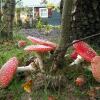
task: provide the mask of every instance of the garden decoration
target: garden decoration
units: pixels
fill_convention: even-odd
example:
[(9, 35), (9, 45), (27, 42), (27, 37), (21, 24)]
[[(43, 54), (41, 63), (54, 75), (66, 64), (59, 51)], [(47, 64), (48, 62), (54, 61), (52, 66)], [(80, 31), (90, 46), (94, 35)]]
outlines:
[(12, 57), (14, 58), (9, 59), (2, 67), (0, 70), (0, 88), (5, 88), (9, 85), (12, 80), (14, 75), (15, 75), (17, 69), (18, 63), (18, 61), (16, 57)]
[(43, 72), (44, 72), (43, 67), (44, 67), (43, 62), (43, 57), (44, 53), (46, 53), (50, 51), (53, 51), (55, 49), (53, 47), (42, 45), (29, 45), (31, 46), (27, 46), (24, 50), (30, 52), (35, 52), (35, 56), (38, 58), (39, 66), (40, 70)]
[(26, 46), (27, 43), (25, 42), (27, 41), (21, 40), (19, 41), (18, 42), (18, 47), (22, 47)]
[[(7, 61), (0, 70), (0, 87), (3, 88), (7, 87), (10, 83), (13, 78), (13, 77), (16, 72), (25, 71), (36, 71), (36, 69), (33, 63), (33, 62), (27, 66), (18, 67), (18, 61), (16, 57), (13, 57)], [(55, 49), (55, 45), (54, 43), (53, 45), (51, 41), (50, 44), (49, 43), (48, 41), (46, 44), (47, 45), (34, 45), (28, 46), (24, 49), (25, 51), (32, 52), (34, 51), (36, 54), (37, 59), (38, 61), (37, 62), (39, 63), (39, 67), (42, 72), (44, 72), (43, 67), (43, 63), (42, 59), (43, 55), (41, 55), (50, 51), (54, 51)], [(22, 45), (26, 43), (23, 41), (19, 41), (19, 47), (24, 46)], [(48, 45), (50, 45), (51, 43), (52, 46), (45, 46)]]
[(4, 64), (0, 70), (0, 88), (5, 88), (9, 85), (13, 78), (16, 73), (16, 72), (27, 71), (36, 71), (35, 65), (32, 64), (32, 63), (27, 66), (19, 67), (18, 66), (18, 61), (16, 57), (13, 57), (11, 58)]
[(96, 56), (92, 59), (91, 64), (91, 69), (93, 76), (97, 82), (100, 82), (100, 56)]
[(82, 76), (77, 77), (75, 81), (75, 84), (78, 86), (83, 86), (86, 82), (86, 81), (85, 77), (81, 75)]
[(57, 46), (57, 44), (52, 42), (40, 39), (35, 37), (29, 36), (26, 38), (29, 39), (31, 42), (36, 43), (42, 45), (49, 46), (55, 49)]
[(38, 63), (35, 64), (35, 62), (30, 63), (28, 66), (25, 66), (17, 67), (17, 72), (21, 72), (28, 71), (36, 71), (37, 68), (34, 66)]
[(86, 62), (91, 62), (91, 61), (97, 54), (88, 44), (82, 41), (76, 42), (77, 41), (79, 40), (77, 40), (73, 42), (73, 43), (75, 42), (77, 43), (73, 44), (74, 49), (75, 49), (78, 54), (77, 59), (74, 59), (76, 60), (69, 65), (71, 66), (75, 64), (78, 64), (84, 60), (88, 61)]

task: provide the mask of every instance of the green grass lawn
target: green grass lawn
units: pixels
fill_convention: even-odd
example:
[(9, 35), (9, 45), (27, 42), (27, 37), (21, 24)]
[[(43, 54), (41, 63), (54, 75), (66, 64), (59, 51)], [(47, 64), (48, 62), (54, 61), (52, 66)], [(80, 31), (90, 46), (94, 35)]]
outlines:
[[(29, 54), (27, 54), (24, 50), (24, 48), (19, 48), (17, 42), (19, 40), (24, 40), (28, 42), (28, 44), (30, 44), (24, 36), (22, 35), (16, 34), (18, 35), (14, 35), (14, 37), (13, 41), (7, 42), (3, 42), (5, 43), (0, 44), (0, 66), (2, 66), (8, 59), (13, 57), (17, 57), (20, 62), (19, 61), (19, 66), (21, 65), (25, 65), (25, 63), (29, 56)], [(24, 81), (22, 78), (22, 80), (18, 80), (18, 78), (15, 74), (15, 76), (9, 87), (8, 87), (5, 89), (1, 89), (0, 92), (0, 100), (20, 100), (22, 93), (24, 93), (23, 88), (22, 90), (21, 84), (25, 82)]]

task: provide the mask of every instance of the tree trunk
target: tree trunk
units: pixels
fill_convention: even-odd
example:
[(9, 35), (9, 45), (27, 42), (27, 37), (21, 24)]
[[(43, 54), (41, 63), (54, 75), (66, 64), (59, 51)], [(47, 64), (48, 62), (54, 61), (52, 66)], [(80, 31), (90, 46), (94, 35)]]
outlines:
[(13, 22), (15, 10), (15, 0), (6, 0), (5, 3), (5, 4), (3, 8), (3, 20), (0, 30), (0, 40), (8, 40), (13, 38)]
[(22, 24), (20, 17), (21, 10), (22, 9), (18, 8), (16, 10), (16, 23), (18, 27), (23, 25)]
[(63, 7), (63, 3), (64, 5), (63, 0), (61, 0), (60, 3), (60, 12), (62, 15)]
[(1, 23), (2, 13), (2, 1), (0, 1), (0, 25), (1, 27)]
[(71, 35), (70, 32), (71, 18), (71, 13), (73, 5), (73, 0), (65, 0), (63, 1), (64, 3), (62, 17), (62, 30), (60, 40), (59, 46), (55, 52), (54, 55), (54, 63), (53, 61), (54, 68), (61, 67), (63, 67), (64, 57), (66, 53), (67, 49), (68, 48), (64, 48), (68, 46), (67, 45), (71, 42), (70, 39)]

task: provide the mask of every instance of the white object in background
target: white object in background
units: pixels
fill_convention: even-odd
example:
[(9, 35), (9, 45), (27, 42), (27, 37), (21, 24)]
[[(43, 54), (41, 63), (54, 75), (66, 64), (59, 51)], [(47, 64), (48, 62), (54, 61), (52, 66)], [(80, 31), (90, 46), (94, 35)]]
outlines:
[(48, 8), (39, 8), (39, 16), (42, 18), (48, 18)]

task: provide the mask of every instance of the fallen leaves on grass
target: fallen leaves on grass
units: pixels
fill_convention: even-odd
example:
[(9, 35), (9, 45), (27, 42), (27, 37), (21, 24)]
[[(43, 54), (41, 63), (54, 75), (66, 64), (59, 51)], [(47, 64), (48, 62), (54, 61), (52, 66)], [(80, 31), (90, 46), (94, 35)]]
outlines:
[(32, 91), (32, 80), (27, 81), (26, 83), (22, 84), (22, 86), (26, 92), (31, 93)]

